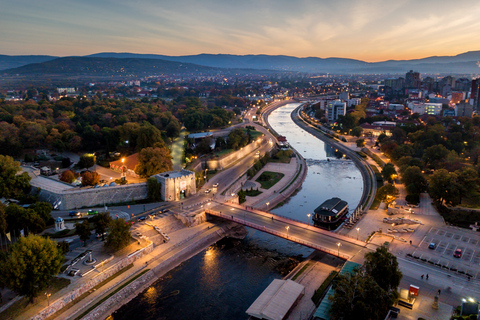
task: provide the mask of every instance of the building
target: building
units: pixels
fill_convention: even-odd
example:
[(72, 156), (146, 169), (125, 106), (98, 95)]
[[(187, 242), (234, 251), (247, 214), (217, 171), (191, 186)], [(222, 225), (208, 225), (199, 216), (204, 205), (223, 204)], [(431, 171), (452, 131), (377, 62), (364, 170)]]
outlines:
[(461, 101), (465, 99), (464, 92), (460, 92), (456, 91), (451, 93), (451, 98), (450, 103), (453, 104), (457, 104), (461, 102)]
[(432, 115), (441, 115), (442, 109), (442, 103), (429, 103), (431, 102), (426, 103), (410, 102), (407, 106), (411, 111), (413, 113), (417, 113), (420, 115), (425, 115), (423, 114)]
[(137, 165), (139, 161), (138, 160), (138, 153), (136, 153), (129, 156), (116, 161), (110, 162), (110, 169), (120, 173), (125, 173), (125, 176), (139, 177), (140, 176), (135, 173), (135, 168)]
[(420, 88), (421, 84), (420, 74), (417, 72), (412, 71), (414, 70), (410, 70), (410, 71), (406, 73), (405, 82), (405, 87), (408, 88)]
[(341, 223), (348, 212), (348, 203), (339, 198), (335, 197), (325, 201), (318, 207), (314, 210), (314, 214), (312, 218), (315, 225), (321, 227), (325, 228), (329, 230), (334, 229)]
[(473, 100), (473, 105), (475, 110), (476, 110), (478, 114), (480, 110), (480, 78), (479, 78), (472, 80), (472, 84), (471, 89), (470, 99)]
[(474, 107), (468, 103), (464, 102), (460, 102), (462, 103), (458, 103), (455, 107), (455, 116), (464, 117), (472, 117), (474, 111)]
[(162, 200), (167, 201), (174, 201), (181, 200), (191, 195), (196, 194), (196, 189), (195, 172), (183, 169), (179, 171), (169, 171), (154, 175), (151, 177), (155, 177), (157, 181), (161, 183), (161, 196)]
[(326, 107), (326, 115), (327, 119), (329, 122), (333, 122), (337, 120), (339, 116), (344, 116), (346, 113), (346, 103), (339, 100), (332, 100), (334, 101), (329, 101)]

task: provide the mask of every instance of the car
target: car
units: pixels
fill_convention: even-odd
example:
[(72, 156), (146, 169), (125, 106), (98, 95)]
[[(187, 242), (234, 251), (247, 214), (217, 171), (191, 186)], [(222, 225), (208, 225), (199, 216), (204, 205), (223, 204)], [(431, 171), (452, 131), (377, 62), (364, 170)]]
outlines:
[(435, 249), (436, 248), (436, 244), (433, 242), (430, 243), (428, 248), (431, 249)]
[(164, 211), (163, 209), (163, 213), (166, 213), (171, 211), (169, 209), (165, 209)]
[(89, 209), (88, 211), (88, 215), (93, 215), (98, 214), (98, 210)]
[(137, 221), (141, 221), (146, 220), (146, 216), (142, 216), (138, 218)]
[(219, 183), (216, 183), (212, 186), (215, 188), (217, 188), (219, 185)]
[(211, 189), (207, 189), (206, 188), (205, 193), (210, 193), (211, 191)]
[(462, 254), (462, 249), (456, 249), (453, 255), (455, 258), (461, 258)]
[(71, 211), (69, 212), (69, 216), (81, 216), (81, 212), (73, 210), (74, 211)]

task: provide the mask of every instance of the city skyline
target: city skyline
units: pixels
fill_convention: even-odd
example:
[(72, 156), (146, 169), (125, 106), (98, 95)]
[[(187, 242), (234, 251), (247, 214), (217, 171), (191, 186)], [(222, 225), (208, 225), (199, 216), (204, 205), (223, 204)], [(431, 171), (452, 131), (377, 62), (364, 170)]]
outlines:
[(86, 55), (101, 52), (127, 52), (172, 55), (193, 55), (203, 53), (244, 55), (251, 54), (286, 55), (301, 57), (333, 57), (357, 59), (372, 62), (388, 60), (407, 60), (439, 55), (456, 55), (464, 52), (479, 50), (478, 44), (473, 41), (480, 31), (480, 23), (477, 18), (480, 12), (480, 3), (468, 0), (453, 3), (448, 1), (423, 1), (419, 3), (410, 0), (398, 1), (347, 1), (332, 3), (326, 0), (318, 1), (305, 0), (296, 2), (278, 1), (252, 1), (230, 2), (215, 0), (207, 0), (200, 3), (186, 0), (171, 2), (90, 1), (52, 0), (48, 5), (27, 0), (11, 2), (3, 1), (0, 23), (0, 54), (15, 55), (52, 55), (59, 56)]

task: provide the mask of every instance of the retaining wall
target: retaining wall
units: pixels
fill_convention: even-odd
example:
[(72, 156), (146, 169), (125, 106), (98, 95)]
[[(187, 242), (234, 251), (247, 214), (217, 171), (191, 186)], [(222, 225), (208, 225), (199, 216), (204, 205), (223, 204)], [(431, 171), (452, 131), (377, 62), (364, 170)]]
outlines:
[(220, 170), (228, 167), (234, 163), (234, 162), (239, 160), (250, 154), (256, 150), (263, 143), (267, 143), (263, 137), (262, 142), (255, 141), (242, 148), (242, 149), (231, 153), (219, 159), (209, 160), (207, 162), (207, 166), (209, 170)]

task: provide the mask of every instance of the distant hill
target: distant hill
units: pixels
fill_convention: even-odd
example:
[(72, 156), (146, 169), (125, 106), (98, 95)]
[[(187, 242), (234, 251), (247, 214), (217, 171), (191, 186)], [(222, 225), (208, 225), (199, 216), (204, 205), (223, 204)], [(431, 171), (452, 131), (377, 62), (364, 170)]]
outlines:
[(88, 77), (134, 77), (158, 74), (197, 74), (206, 73), (211, 74), (217, 70), (211, 67), (201, 66), (185, 63), (161, 60), (160, 59), (114, 58), (73, 57), (64, 57), (40, 63), (34, 63), (15, 68), (1, 71), (7, 75), (40, 76), (52, 76), (59, 75), (63, 76)]
[[(152, 74), (152, 69), (156, 73), (181, 73), (190, 72), (205, 73), (218, 72), (220, 68), (225, 68), (245, 71), (245, 69), (316, 73), (347, 74), (364, 73), (403, 74), (411, 69), (423, 73), (472, 74), (480, 74), (480, 69), (477, 63), (480, 59), (480, 51), (472, 51), (453, 56), (434, 56), (421, 59), (405, 60), (390, 60), (381, 62), (371, 63), (359, 60), (342, 58), (319, 58), (313, 57), (301, 58), (279, 55), (239, 55), (217, 54), (205, 54), (181, 56), (171, 56), (151, 54), (119, 53), (109, 52), (99, 53), (83, 57), (71, 57), (59, 58), (51, 56), (10, 56), (0, 55), (0, 70), (7, 74), (60, 74), (103, 75), (116, 76), (130, 75), (135, 76)], [(12, 65), (16, 69), (9, 69)]]
[(51, 60), (58, 58), (58, 57), (43, 55), (28, 55), (16, 56), (4, 55), (0, 55), (0, 70), (15, 68), (25, 65), (33, 63), (39, 63)]

